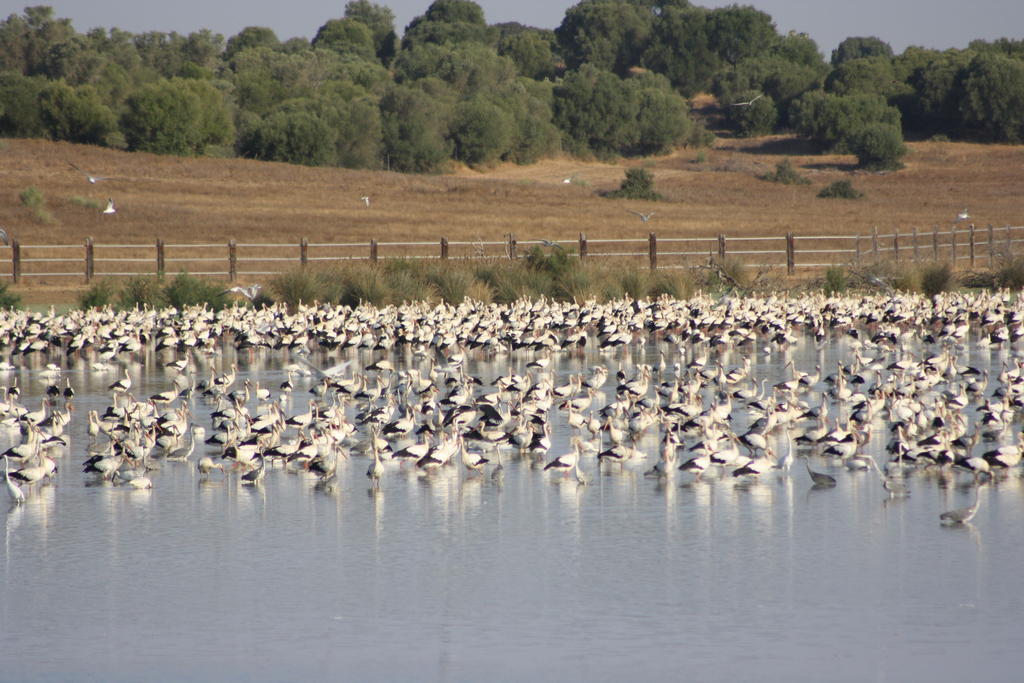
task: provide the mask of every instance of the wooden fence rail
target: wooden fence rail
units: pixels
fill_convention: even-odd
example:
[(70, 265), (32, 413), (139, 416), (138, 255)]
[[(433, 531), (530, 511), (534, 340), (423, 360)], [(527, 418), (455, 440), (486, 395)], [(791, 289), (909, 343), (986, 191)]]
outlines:
[(645, 238), (613, 238), (589, 239), (583, 232), (574, 240), (518, 240), (511, 232), (500, 241), (456, 241), (443, 237), (436, 241), (313, 243), (304, 238), (292, 243), (241, 243), (237, 242), (194, 244), (168, 243), (159, 238), (152, 244), (102, 244), (88, 237), (83, 244), (24, 244), (14, 239), (9, 246), (0, 246), (0, 280), (43, 282), (79, 277), (87, 283), (98, 277), (148, 275), (182, 271), (197, 275), (224, 278), (229, 281), (276, 274), (294, 267), (329, 262), (398, 259), (517, 259), (532, 248), (567, 250), (580, 259), (625, 259), (650, 268), (684, 268), (705, 265), (709, 259), (734, 259), (751, 266), (783, 269), (792, 276), (799, 269), (819, 269), (837, 265), (859, 265), (879, 260), (910, 261), (925, 259), (951, 263), (955, 267), (994, 266), (998, 255), (1011, 254), (1024, 242), (1024, 226), (988, 226), (980, 230), (971, 224), (942, 229), (899, 231), (880, 235), (877, 228), (860, 235), (797, 235), (793, 233), (772, 237), (727, 236), (699, 237), (650, 234)]

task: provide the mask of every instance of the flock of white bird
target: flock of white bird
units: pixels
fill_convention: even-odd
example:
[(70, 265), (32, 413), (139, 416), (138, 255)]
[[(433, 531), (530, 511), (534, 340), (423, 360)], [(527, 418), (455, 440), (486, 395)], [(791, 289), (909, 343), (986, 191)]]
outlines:
[[(4, 453), (4, 483), (15, 505), (35, 487), (44, 486), (71, 455), (64, 435), (73, 419), (86, 419), (90, 440), (83, 464), (85, 474), (139, 490), (157, 485), (162, 462), (191, 462), (201, 477), (225, 476), (256, 487), (279, 470), (309, 472), (327, 492), (343, 489), (339, 474), (363, 460), (373, 489), (399, 469), (431, 474), (451, 467), (501, 483), (506, 462), (528, 463), (541, 475), (586, 485), (595, 472), (609, 476), (633, 467), (662, 482), (712, 477), (797, 477), (792, 465), (800, 457), (814, 487), (833, 487), (843, 470), (867, 470), (891, 497), (908, 496), (919, 471), (969, 479), (980, 489), (1019, 474), (1022, 454), (1016, 416), (1024, 401), (1024, 300), (1005, 291), (923, 297), (895, 294), (829, 298), (824, 295), (638, 300), (568, 303), (541, 300), (499, 304), (368, 306), (233, 307), (216, 313), (206, 308), (72, 311), (64, 315), (9, 311), (0, 312), (1, 377), (7, 377), (0, 419), (23, 438)], [(801, 368), (790, 360), (781, 379), (755, 376), (751, 358), (803, 344), (824, 348), (841, 343), (850, 348), (849, 363)], [(107, 409), (77, 417), (69, 368), (114, 374)], [(289, 354), (288, 379), (276, 387), (265, 386), (258, 376), (240, 377), (237, 364), (215, 371), (224, 348), (236, 348), (239, 364), (258, 355)], [(138, 357), (164, 365), (167, 389), (151, 396), (136, 396), (129, 360)], [(36, 410), (22, 402), (17, 378), (30, 368), (48, 384), (44, 399)], [(988, 349), (1003, 360), (999, 371), (961, 364), (965, 349)], [(942, 522), (967, 523), (979, 509), (977, 495), (973, 506), (943, 513)], [(480, 358), (505, 369), (491, 377), (476, 377), (471, 370)], [(558, 371), (566, 358), (586, 358), (589, 370), (573, 374)], [(569, 449), (552, 448), (552, 431), (570, 430)], [(885, 439), (885, 462), (878, 462), (865, 444)], [(293, 396), (298, 375), (311, 392), (307, 401)], [(743, 360), (730, 367), (722, 361), (726, 351)], [(334, 359), (334, 367), (320, 368), (312, 358)], [(834, 474), (811, 469), (812, 456)], [(655, 363), (622, 363), (636, 354)]]

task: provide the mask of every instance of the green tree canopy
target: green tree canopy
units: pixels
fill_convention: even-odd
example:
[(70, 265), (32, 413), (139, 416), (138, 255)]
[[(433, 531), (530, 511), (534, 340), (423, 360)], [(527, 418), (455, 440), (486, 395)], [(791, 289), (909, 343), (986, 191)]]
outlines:
[(370, 29), (378, 59), (385, 65), (389, 65), (397, 53), (398, 41), (394, 25), (394, 14), (389, 7), (373, 3), (368, 0), (350, 0), (345, 6), (344, 18), (357, 20)]
[(121, 127), (130, 150), (179, 155), (202, 154), (209, 145), (230, 143), (234, 132), (230, 113), (222, 95), (209, 82), (176, 78), (156, 81), (141, 88), (127, 99), (125, 111), (121, 119)]
[(986, 138), (996, 141), (1015, 143), (1024, 142), (1024, 61), (993, 53), (983, 53), (972, 59), (962, 76), (964, 97), (961, 103), (961, 111), (964, 123), (975, 128)]
[(433, 83), (398, 84), (390, 88), (383, 97), (380, 104), (384, 150), (388, 168), (399, 171), (416, 172), (438, 172), (451, 157), (452, 147), (447, 135), (451, 118), (454, 98), (450, 93), (445, 97), (447, 86), (436, 79)]
[(627, 74), (630, 68), (640, 64), (651, 29), (653, 19), (649, 10), (631, 3), (614, 0), (585, 0), (567, 10), (562, 22), (555, 30), (556, 39), (568, 69), (578, 69), (585, 64), (623, 76)]
[(843, 40), (831, 54), (831, 64), (836, 67), (849, 60), (870, 57), (876, 57), (893, 58), (893, 52), (890, 46), (878, 37), (849, 37)]
[(62, 81), (51, 81), (39, 92), (39, 113), (48, 135), (52, 139), (87, 144), (106, 144), (110, 135), (117, 129), (116, 118), (110, 108), (103, 103), (94, 88), (88, 85), (73, 87)]
[(653, 20), (649, 41), (642, 58), (643, 65), (652, 70), (667, 76), (673, 85), (686, 95), (692, 95), (709, 88), (714, 73), (721, 67), (721, 59), (711, 46), (709, 35), (709, 11), (703, 8), (689, 8), (669, 7)]
[(537, 80), (554, 77), (555, 73), (556, 61), (554, 50), (554, 32), (537, 29), (524, 28), (526, 29), (500, 37), (498, 44), (498, 54), (512, 60), (520, 75)]
[(797, 133), (812, 140), (826, 149), (837, 152), (849, 152), (848, 143), (852, 136), (870, 124), (884, 124), (900, 129), (900, 115), (897, 109), (888, 105), (885, 99), (879, 95), (860, 93), (849, 95), (837, 95), (820, 91), (810, 91), (794, 101), (790, 108), (789, 119)]
[(224, 60), (230, 60), (237, 54), (243, 50), (260, 47), (275, 49), (279, 46), (280, 42), (276, 34), (271, 28), (258, 26), (249, 26), (227, 40), (223, 55)]
[(406, 29), (402, 41), (403, 49), (422, 43), (447, 44), (460, 44), (470, 42), (478, 42), (490, 45), (494, 42), (494, 33), (486, 24), (482, 8), (470, 0), (435, 0), (423, 15), (418, 16), (412, 20)]
[(376, 47), (371, 29), (361, 22), (354, 19), (346, 18), (342, 19), (331, 19), (321, 26), (311, 43), (314, 48), (327, 49), (345, 55), (352, 55), (362, 59), (377, 60)]

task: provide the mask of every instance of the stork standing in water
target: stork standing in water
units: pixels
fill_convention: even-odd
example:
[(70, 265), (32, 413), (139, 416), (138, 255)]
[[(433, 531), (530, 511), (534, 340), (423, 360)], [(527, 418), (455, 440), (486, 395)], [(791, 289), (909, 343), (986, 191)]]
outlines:
[(965, 508), (956, 509), (945, 512), (940, 515), (940, 523), (951, 525), (964, 524), (970, 522), (978, 511), (981, 499), (981, 491), (987, 485), (983, 483), (979, 483), (975, 490), (975, 498), (973, 504)]
[(18, 485), (11, 481), (9, 474), (8, 456), (4, 455), (4, 478), (7, 490), (13, 504), (17, 505), (25, 502), (25, 494)]

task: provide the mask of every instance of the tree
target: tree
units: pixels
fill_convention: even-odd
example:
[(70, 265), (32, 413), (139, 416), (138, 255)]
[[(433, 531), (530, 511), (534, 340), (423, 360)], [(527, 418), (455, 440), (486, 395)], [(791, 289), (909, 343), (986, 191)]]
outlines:
[(208, 145), (227, 143), (234, 137), (230, 114), (221, 94), (208, 82), (189, 79), (157, 80), (141, 88), (127, 99), (125, 112), (121, 119), (121, 127), (129, 149), (179, 155), (202, 154)]
[(354, 19), (331, 19), (321, 26), (311, 43), (313, 47), (331, 50), (341, 54), (352, 55), (362, 59), (376, 60), (376, 48), (371, 30), (364, 24)]
[(778, 110), (774, 101), (770, 95), (751, 90), (738, 96), (750, 103), (746, 105), (735, 105), (727, 102), (725, 109), (727, 119), (736, 129), (740, 136), (750, 137), (770, 134), (774, 130), (779, 118)]
[(546, 78), (553, 78), (555, 73), (555, 58), (553, 49), (554, 37), (553, 32), (527, 28), (527, 29), (504, 36), (498, 42), (498, 54), (508, 58), (515, 64), (519, 74), (528, 78), (539, 80)]
[(48, 6), (31, 6), (25, 8), (23, 16), (11, 15), (0, 24), (0, 71), (13, 71), (28, 76), (45, 74), (46, 58), (52, 46), (69, 40), (75, 33), (69, 19), (55, 19), (53, 8)]
[(825, 149), (840, 153), (849, 151), (848, 143), (852, 136), (870, 124), (883, 124), (900, 128), (900, 115), (898, 110), (889, 106), (881, 96), (861, 93), (841, 96), (821, 91), (811, 91), (796, 99), (790, 107), (789, 117), (790, 123), (799, 135), (809, 138)]
[(86, 144), (105, 145), (109, 135), (117, 129), (115, 117), (110, 108), (103, 104), (94, 88), (88, 85), (74, 88), (63, 81), (54, 81), (47, 84), (38, 95), (39, 115), (50, 139)]
[(703, 8), (672, 8), (666, 9), (653, 20), (651, 33), (641, 61), (644, 66), (668, 77), (672, 84), (684, 94), (693, 95), (710, 87), (712, 77), (721, 65), (721, 60), (711, 47), (708, 32), (708, 19), (709, 11)]
[(385, 65), (389, 65), (397, 53), (398, 41), (394, 26), (394, 14), (389, 7), (373, 3), (368, 0), (350, 0), (345, 6), (344, 18), (357, 20), (370, 29), (372, 35), (377, 57)]
[(473, 166), (485, 166), (493, 163), (509, 152), (513, 142), (515, 131), (514, 122), (511, 116), (501, 108), (479, 96), (472, 99), (461, 102), (455, 107), (451, 136), (454, 143), (455, 158)]
[(250, 158), (315, 166), (335, 164), (336, 156), (332, 144), (334, 134), (331, 128), (321, 115), (316, 102), (308, 98), (298, 98), (281, 103), (239, 136), (239, 153), (243, 156)]
[(830, 92), (841, 95), (851, 94), (857, 92), (878, 94), (887, 97), (900, 89), (901, 84), (897, 80), (891, 57), (873, 56), (846, 60), (834, 68), (825, 81), (825, 89)]
[(657, 74), (647, 73), (627, 80), (625, 84), (633, 89), (637, 103), (635, 152), (645, 155), (667, 153), (686, 136), (692, 124), (688, 115), (689, 107), (685, 100), (673, 91), (667, 78)]
[(647, 169), (634, 167), (626, 170), (625, 177), (616, 191), (608, 192), (605, 196), (609, 198), (618, 198), (657, 201), (661, 199), (661, 195), (654, 190), (654, 177)]
[(894, 170), (902, 168), (901, 158), (906, 154), (906, 148), (903, 142), (902, 134), (898, 126), (884, 123), (869, 123), (850, 135), (847, 145), (851, 153), (857, 156), (859, 165), (869, 170)]
[(882, 57), (890, 59), (894, 56), (892, 48), (880, 38), (873, 37), (849, 37), (842, 41), (832, 53), (831, 58), (831, 64), (836, 67), (849, 60), (870, 57)]
[(770, 15), (749, 6), (732, 5), (724, 8), (712, 10), (708, 17), (708, 29), (709, 45), (725, 63), (733, 65), (748, 57), (761, 54), (767, 51), (777, 43), (779, 38)]
[(962, 76), (973, 58), (970, 53), (951, 50), (946, 52), (928, 51), (920, 57), (924, 64), (913, 69), (906, 80), (913, 89), (913, 96), (903, 98), (899, 103), (905, 126), (921, 133), (930, 134), (943, 133), (949, 135), (963, 134), (960, 105), (965, 99)]
[(975, 128), (985, 138), (995, 141), (1017, 143), (1024, 141), (1024, 62), (994, 53), (984, 53), (974, 57), (962, 75), (964, 98), (960, 106), (964, 124)]
[(567, 10), (562, 22), (555, 30), (555, 35), (568, 69), (576, 70), (585, 64), (623, 76), (627, 74), (630, 68), (640, 64), (651, 29), (653, 19), (650, 12), (632, 4), (615, 0), (585, 0)]
[(228, 39), (222, 58), (228, 62), (237, 54), (244, 50), (259, 47), (274, 49), (279, 46), (280, 42), (276, 34), (270, 27), (250, 26)]
[(40, 116), (38, 101), (39, 94), (46, 85), (45, 79), (38, 77), (28, 77), (15, 72), (0, 72), (0, 103), (3, 103), (3, 109), (0, 113), (0, 136), (24, 138), (44, 137), (46, 128)]
[(493, 33), (486, 24), (482, 8), (470, 0), (436, 0), (428, 8), (425, 14), (418, 16), (412, 20), (406, 29), (402, 41), (402, 48), (406, 49), (419, 43), (450, 44), (459, 44), (469, 42), (478, 42), (490, 45), (493, 41)]
[(443, 94), (447, 88), (438, 81), (417, 83), (416, 85), (398, 84), (389, 89), (382, 99), (380, 105), (384, 148), (390, 169), (411, 172), (437, 172), (451, 156), (452, 146), (446, 136), (451, 115), (451, 93), (445, 98)]
[(637, 139), (636, 120), (639, 106), (633, 90), (629, 88), (613, 73), (601, 70), (588, 64), (573, 72), (568, 73), (554, 91), (554, 122), (562, 130), (568, 148), (576, 154), (596, 153), (600, 156), (610, 156), (618, 153), (634, 144)]

